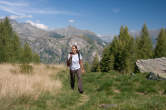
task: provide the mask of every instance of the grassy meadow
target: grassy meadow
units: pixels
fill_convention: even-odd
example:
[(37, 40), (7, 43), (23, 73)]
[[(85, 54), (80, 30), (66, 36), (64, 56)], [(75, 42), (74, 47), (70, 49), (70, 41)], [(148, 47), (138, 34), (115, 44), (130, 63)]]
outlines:
[(138, 73), (134, 75), (121, 74), (114, 71), (107, 73), (94, 72), (86, 73), (82, 76), (83, 80), (84, 94), (79, 94), (77, 88), (77, 84), (74, 91), (70, 89), (69, 80), (69, 75), (68, 70), (65, 66), (61, 65), (53, 65), (35, 64), (31, 64), (34, 70), (30, 73), (21, 73), (19, 65), (15, 64), (14, 65), (10, 64), (1, 64), (0, 67), (0, 110), (166, 110), (166, 81), (163, 80), (159, 81), (146, 80), (146, 73)]

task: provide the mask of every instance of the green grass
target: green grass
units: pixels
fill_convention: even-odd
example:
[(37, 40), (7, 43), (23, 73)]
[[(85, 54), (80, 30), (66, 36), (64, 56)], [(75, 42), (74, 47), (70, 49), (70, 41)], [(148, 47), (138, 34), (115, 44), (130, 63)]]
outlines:
[[(18, 98), (10, 98), (0, 99), (0, 102), (1, 110), (166, 110), (166, 81), (156, 81), (148, 80), (144, 77), (148, 74), (144, 74), (138, 73), (134, 76), (127, 75), (121, 74), (115, 72), (105, 73), (87, 73), (83, 75), (83, 83), (85, 99), (84, 100), (84, 96), (80, 95), (76, 87), (74, 91), (70, 89), (69, 80), (69, 73), (65, 71), (61, 71), (54, 79), (58, 78), (59, 79), (63, 82), (63, 86), (60, 92), (56, 95), (48, 92), (40, 94), (39, 98), (36, 101), (33, 97), (29, 96), (22, 96)], [(102, 108), (101, 105), (106, 105)]]

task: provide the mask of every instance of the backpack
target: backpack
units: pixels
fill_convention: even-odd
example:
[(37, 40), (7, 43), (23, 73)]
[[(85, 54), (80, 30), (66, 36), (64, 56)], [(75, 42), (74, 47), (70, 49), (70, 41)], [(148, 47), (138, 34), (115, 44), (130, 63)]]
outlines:
[(78, 49), (78, 53), (79, 63), (80, 65), (80, 53)]
[(163, 78), (159, 76), (159, 75), (152, 72), (148, 72), (150, 73), (145, 77), (149, 80), (166, 80), (166, 78)]

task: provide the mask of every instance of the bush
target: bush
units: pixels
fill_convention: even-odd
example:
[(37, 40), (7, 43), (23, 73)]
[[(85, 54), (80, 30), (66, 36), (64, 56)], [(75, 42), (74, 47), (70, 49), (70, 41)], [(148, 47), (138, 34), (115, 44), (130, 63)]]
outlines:
[(23, 73), (32, 73), (33, 69), (32, 65), (28, 64), (21, 64), (20, 67), (20, 72)]

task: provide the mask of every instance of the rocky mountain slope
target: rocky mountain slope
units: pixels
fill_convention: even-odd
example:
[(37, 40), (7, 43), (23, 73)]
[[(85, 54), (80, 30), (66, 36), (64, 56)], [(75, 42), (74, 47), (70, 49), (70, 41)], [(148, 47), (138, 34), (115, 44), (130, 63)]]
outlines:
[(106, 43), (99, 38), (98, 38), (96, 34), (87, 30), (81, 30), (71, 26), (69, 26), (66, 28), (55, 30), (50, 31), (42, 30), (36, 27), (35, 27), (28, 23), (18, 23), (17, 21), (13, 20), (9, 21), (11, 22), (13, 28), (18, 34), (21, 40), (22, 44), (25, 42), (28, 42), (32, 48), (33, 51), (37, 52), (40, 56), (42, 62), (47, 63), (61, 63), (65, 62), (66, 57), (70, 50), (72, 44), (77, 44), (82, 54), (85, 61), (89, 61), (90, 63), (93, 59), (93, 57), (97, 52), (100, 56), (102, 53), (102, 51), (105, 44)]

